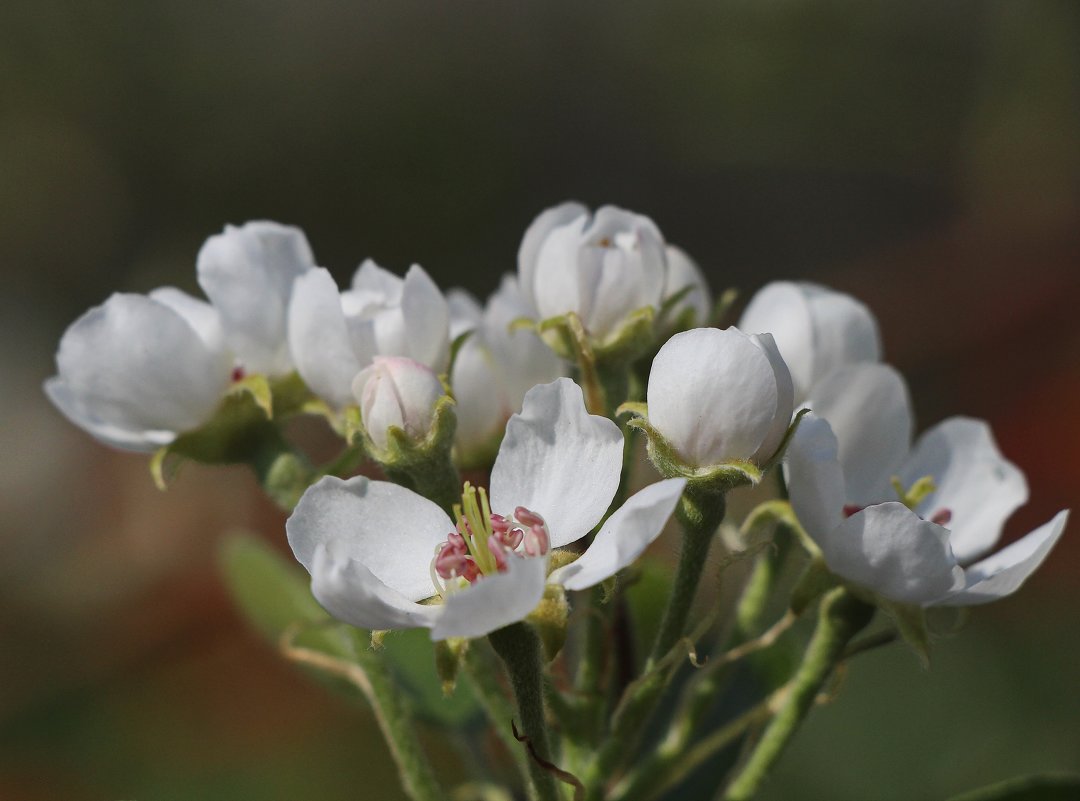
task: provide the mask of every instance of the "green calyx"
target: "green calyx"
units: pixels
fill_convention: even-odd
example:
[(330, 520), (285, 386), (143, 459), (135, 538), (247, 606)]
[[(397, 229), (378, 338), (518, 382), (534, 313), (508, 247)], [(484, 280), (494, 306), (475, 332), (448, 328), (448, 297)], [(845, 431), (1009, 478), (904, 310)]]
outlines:
[(344, 411), (342, 420), (346, 441), (351, 445), (360, 445), (371, 458), (387, 469), (409, 472), (429, 464), (436, 459), (444, 461), (452, 446), (457, 423), (454, 400), (445, 394), (437, 400), (433, 414), (432, 423), (426, 435), (420, 438), (411, 437), (402, 427), (390, 426), (387, 430), (387, 445), (384, 449), (376, 445), (364, 425), (358, 407), (350, 406)]

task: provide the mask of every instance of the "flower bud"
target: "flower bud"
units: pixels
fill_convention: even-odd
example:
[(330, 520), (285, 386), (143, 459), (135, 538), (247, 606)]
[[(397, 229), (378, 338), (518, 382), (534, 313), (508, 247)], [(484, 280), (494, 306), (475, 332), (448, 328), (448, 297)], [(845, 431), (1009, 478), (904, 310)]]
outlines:
[(674, 335), (659, 351), (652, 364), (647, 393), (649, 425), (660, 434), (688, 467), (707, 467), (737, 461), (748, 461), (761, 466), (773, 456), (785, 434), (793, 411), (793, 392), (790, 374), (770, 335), (750, 336), (733, 327), (728, 329), (700, 328)]
[(419, 440), (427, 436), (432, 427), (437, 401), (445, 394), (441, 383), (432, 369), (410, 358), (376, 356), (370, 366), (358, 373), (353, 382), (353, 393), (360, 407), (361, 418), (368, 435), (377, 448), (386, 450), (388, 443), (388, 429), (393, 426), (402, 429), (410, 439)]
[(661, 233), (649, 218), (611, 206), (600, 207), (591, 217), (583, 206), (575, 204), (565, 204), (542, 213), (526, 233), (519, 255), (519, 273), (522, 291), (541, 319), (545, 320), (573, 313), (579, 317), (586, 332), (596, 343), (605, 344), (617, 339), (633, 314), (642, 309), (658, 310), (662, 302), (666, 272), (665, 246)]

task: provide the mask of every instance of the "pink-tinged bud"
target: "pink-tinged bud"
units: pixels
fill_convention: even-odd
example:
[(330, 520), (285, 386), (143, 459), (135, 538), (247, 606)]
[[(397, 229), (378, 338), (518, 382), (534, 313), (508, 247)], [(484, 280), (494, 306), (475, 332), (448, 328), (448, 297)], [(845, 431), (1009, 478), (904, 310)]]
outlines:
[(947, 525), (952, 519), (952, 513), (950, 509), (945, 508), (936, 512), (929, 518), (930, 522), (943, 526)]
[(515, 518), (522, 524), (529, 527), (536, 526), (544, 526), (545, 522), (541, 516), (521, 506), (515, 508)]
[(442, 385), (434, 371), (425, 365), (408, 358), (375, 356), (372, 365), (359, 372), (353, 382), (353, 393), (359, 404), (363, 424), (373, 443), (380, 449), (386, 449), (388, 442), (388, 429), (393, 426), (403, 429), (411, 439), (421, 440), (431, 431), (436, 403), (445, 394)]

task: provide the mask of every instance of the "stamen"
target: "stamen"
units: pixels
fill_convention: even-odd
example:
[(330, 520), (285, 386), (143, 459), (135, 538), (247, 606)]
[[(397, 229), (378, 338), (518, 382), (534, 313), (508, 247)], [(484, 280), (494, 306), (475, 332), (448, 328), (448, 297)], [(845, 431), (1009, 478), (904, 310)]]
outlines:
[(231, 373), (231, 381), (235, 383), (241, 381), (246, 377), (246, 373), (242, 365), (238, 365), (234, 366)]
[(950, 509), (944, 508), (934, 513), (929, 519), (931, 522), (941, 526), (947, 525), (952, 520), (952, 513)]
[(853, 515), (863, 510), (864, 507), (852, 504), (844, 504), (842, 511), (845, 518), (851, 517)]

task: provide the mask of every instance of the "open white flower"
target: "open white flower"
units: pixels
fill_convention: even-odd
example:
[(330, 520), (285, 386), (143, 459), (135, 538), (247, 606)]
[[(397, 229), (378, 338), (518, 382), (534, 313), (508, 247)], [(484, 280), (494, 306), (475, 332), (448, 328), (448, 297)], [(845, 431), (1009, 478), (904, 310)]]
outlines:
[(196, 428), (212, 416), (230, 382), (233, 369), (232, 357), (224, 345), (219, 315), (213, 307), (174, 288), (160, 288), (147, 295), (114, 293), (105, 303), (86, 312), (64, 332), (56, 357), (58, 374), (45, 382), (44, 389), (49, 398), (71, 421), (105, 444), (128, 450), (150, 452), (172, 442), (179, 433)]
[(838, 368), (855, 363), (880, 361), (881, 355), (880, 337), (876, 320), (867, 307), (850, 296), (810, 282), (772, 282), (756, 292), (737, 324), (741, 330), (756, 333), (771, 333), (791, 373), (797, 408), (802, 405), (816, 383)]
[(963, 417), (950, 418), (925, 432), (910, 452), (911, 419), (906, 390), (898, 374), (884, 365), (856, 365), (842, 379), (844, 393), (811, 401), (816, 413), (805, 416), (785, 456), (791, 506), (832, 572), (891, 601), (922, 606), (981, 604), (1013, 593), (1039, 565), (1062, 534), (1068, 515), (1067, 511), (995, 554), (981, 559), (996, 544), (1007, 517), (1029, 497), (1022, 472), (1002, 457), (985, 422)]
[(663, 345), (652, 362), (647, 391), (648, 423), (660, 434), (689, 467), (705, 467), (733, 461), (750, 461), (760, 465), (774, 455), (788, 428), (792, 413), (792, 389), (790, 376), (770, 335), (746, 335), (734, 327), (726, 329), (700, 328), (676, 334)]
[(299, 228), (266, 221), (253, 221), (238, 227), (226, 226), (224, 232), (209, 238), (198, 253), (197, 268), (199, 284), (220, 314), (226, 341), (244, 373), (284, 376), (293, 370), (286, 334), (286, 316), (295, 279), (314, 268), (314, 257), (306, 238)]
[(576, 561), (547, 576), (547, 552), (582, 538), (601, 520), (620, 482), (623, 437), (611, 420), (587, 414), (580, 388), (566, 378), (532, 388), (525, 399), (523, 411), (511, 418), (492, 473), (490, 496), (467, 485), (454, 521), (435, 504), (398, 485), (356, 477), (345, 481), (328, 476), (307, 490), (287, 524), (288, 539), (297, 558), (311, 573), (313, 594), (334, 617), (366, 629), (428, 627), (434, 639), (481, 636), (525, 617), (538, 605), (549, 580), (576, 591), (599, 583), (633, 561), (658, 535), (677, 502), (685, 482), (681, 478), (658, 482), (634, 495), (606, 521), (587, 551)]
[(448, 294), (452, 309), (451, 330), (460, 333), (471, 330), (473, 334), (463, 343), (457, 354), (450, 376), (450, 384), (456, 400), (457, 426), (455, 441), (461, 461), (466, 464), (490, 458), (494, 453), (510, 415), (520, 410), (525, 395), (534, 385), (549, 382), (566, 373), (566, 367), (532, 330), (511, 330), (511, 322), (529, 314), (514, 276), (506, 275), (483, 309), (469, 296), (459, 290)]
[(445, 370), (449, 352), (449, 312), (446, 299), (422, 267), (413, 265), (402, 279), (367, 259), (354, 275), (351, 288), (341, 293), (327, 269), (316, 269), (297, 279), (288, 315), (288, 335), (292, 356), (298, 372), (312, 391), (335, 407), (341, 408), (352, 403), (352, 378), (377, 355), (408, 357), (439, 372)]
[(519, 250), (518, 267), (522, 294), (542, 321), (575, 312), (590, 336), (602, 344), (616, 338), (632, 314), (643, 308), (658, 310), (663, 299), (667, 271), (664, 240), (656, 225), (647, 217), (610, 206), (600, 207), (591, 217), (585, 207), (575, 203), (566, 203), (543, 212), (528, 229)]

